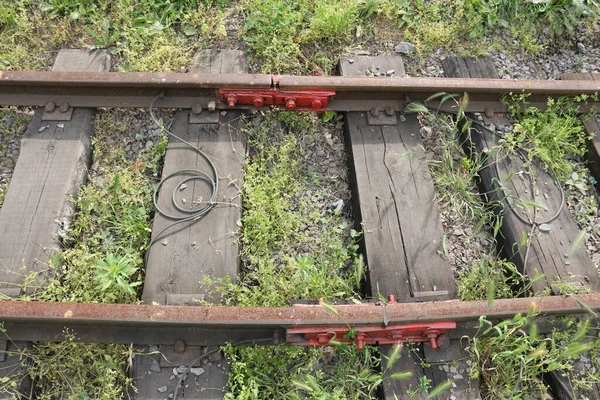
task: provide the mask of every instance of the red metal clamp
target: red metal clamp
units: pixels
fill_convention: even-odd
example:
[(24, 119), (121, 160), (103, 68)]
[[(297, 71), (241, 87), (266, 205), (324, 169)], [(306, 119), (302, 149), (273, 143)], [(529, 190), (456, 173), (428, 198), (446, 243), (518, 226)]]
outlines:
[(219, 94), (221, 101), (226, 102), (229, 108), (233, 108), (238, 105), (250, 105), (255, 107), (272, 106), (282, 106), (289, 110), (298, 110), (317, 111), (322, 110), (327, 106), (330, 99), (337, 93), (332, 90), (311, 90), (289, 91), (281, 91), (277, 89), (264, 90), (248, 89), (220, 89)]
[(456, 322), (425, 322), (427, 323), (389, 325), (385, 327), (377, 326), (360, 326), (352, 328), (348, 326), (339, 326), (291, 327), (286, 330), (286, 342), (296, 345), (309, 346), (324, 346), (333, 341), (345, 343), (355, 343), (358, 349), (362, 350), (365, 345), (380, 345), (413, 342), (420, 342), (429, 344), (433, 350), (443, 346), (447, 343), (447, 331), (457, 327)]

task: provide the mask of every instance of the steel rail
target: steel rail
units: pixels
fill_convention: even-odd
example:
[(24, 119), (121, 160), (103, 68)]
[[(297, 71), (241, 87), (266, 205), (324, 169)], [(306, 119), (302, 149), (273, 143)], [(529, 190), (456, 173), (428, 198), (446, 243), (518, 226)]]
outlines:
[[(337, 91), (336, 95), (324, 109), (338, 111), (367, 111), (374, 107), (390, 107), (396, 111), (402, 111), (408, 102), (421, 101), (436, 93), (468, 93), (470, 98), (466, 111), (477, 112), (507, 110), (502, 101), (503, 94), (524, 92), (532, 94), (530, 100), (533, 105), (543, 106), (548, 96), (592, 94), (600, 91), (600, 81), (570, 81), (434, 78), (297, 76), (261, 74), (214, 74), (94, 72), (0, 71), (0, 104), (8, 106), (43, 106), (50, 102), (81, 107), (148, 107), (152, 99), (162, 92), (166, 95), (155, 103), (156, 107), (179, 108), (192, 108), (196, 103), (206, 108), (214, 100), (216, 109), (228, 109), (227, 105), (218, 96), (218, 89), (254, 89), (291, 90), (324, 89)], [(455, 104), (448, 102), (440, 107), (443, 111), (451, 111)], [(238, 105), (236, 109), (256, 108), (251, 106)], [(441, 106), (435, 101), (429, 104), (433, 107)]]
[(216, 345), (248, 339), (259, 340), (272, 339), (274, 343), (281, 343), (285, 337), (285, 329), (293, 327), (322, 327), (343, 325), (354, 326), (379, 326), (422, 322), (451, 321), (466, 323), (478, 320), (483, 315), (490, 319), (504, 319), (533, 310), (541, 316), (561, 315), (582, 313), (584, 309), (600, 312), (600, 293), (582, 295), (539, 297), (495, 300), (490, 308), (487, 301), (443, 301), (439, 302), (335, 305), (336, 312), (320, 305), (306, 305), (286, 307), (236, 307), (168, 306), (113, 304), (61, 303), (0, 300), (0, 321), (6, 336), (12, 340), (51, 341), (65, 341), (65, 330), (73, 332), (79, 341), (105, 343), (170, 344), (179, 339), (188, 344), (201, 345)]

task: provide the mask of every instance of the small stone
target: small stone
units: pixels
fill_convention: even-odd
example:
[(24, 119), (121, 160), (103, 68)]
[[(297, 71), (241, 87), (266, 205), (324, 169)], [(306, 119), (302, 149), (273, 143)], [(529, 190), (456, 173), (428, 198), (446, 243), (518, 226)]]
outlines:
[(181, 199), (181, 200), (183, 204), (186, 204), (187, 200), (184, 198)]
[(398, 53), (405, 54), (411, 54), (415, 52), (416, 51), (416, 47), (411, 43), (407, 42), (401, 42), (395, 46), (394, 51)]
[(179, 188), (180, 191), (182, 191), (186, 189), (187, 187), (187, 185), (185, 184), (181, 184)]
[(577, 42), (577, 46), (580, 52), (585, 53), (586, 49), (584, 44), (581, 42)]
[(161, 393), (165, 393), (167, 391), (168, 387), (166, 385), (164, 386), (159, 387), (158, 386), (157, 391)]
[(191, 244), (192, 247), (195, 247), (197, 245), (196, 241), (193, 241)]
[(565, 265), (567, 266), (571, 265), (570, 261), (565, 261)]
[(198, 376), (202, 375), (205, 371), (204, 368), (190, 368), (190, 373), (194, 375)]
[(64, 129), (64, 124), (62, 123), (58, 124), (57, 123), (57, 127), (62, 129), (63, 127)]
[(348, 60), (349, 64), (353, 64), (355, 60), (351, 58), (349, 59)]
[(547, 193), (543, 193), (543, 194), (545, 198), (546, 199), (550, 198), (549, 197)]
[(49, 126), (43, 126), (39, 128), (38, 131), (38, 132), (42, 132), (49, 128)]
[(388, 70), (387, 72), (386, 70), (386, 74), (387, 76), (391, 76), (397, 71), (393, 70)]
[(153, 360), (150, 367), (150, 370), (154, 372), (161, 372), (160, 364), (157, 360)]
[(406, 117), (404, 115), (400, 115), (399, 117), (401, 122), (405, 122), (406, 121)]
[(161, 242), (163, 246), (167, 246), (168, 244), (168, 239), (165, 239), (161, 241)]
[(541, 232), (546, 233), (550, 232), (551, 228), (549, 224), (547, 224), (543, 223), (545, 224), (540, 224), (538, 228), (540, 231)]
[(221, 111), (220, 115), (223, 116), (227, 115), (227, 111)]

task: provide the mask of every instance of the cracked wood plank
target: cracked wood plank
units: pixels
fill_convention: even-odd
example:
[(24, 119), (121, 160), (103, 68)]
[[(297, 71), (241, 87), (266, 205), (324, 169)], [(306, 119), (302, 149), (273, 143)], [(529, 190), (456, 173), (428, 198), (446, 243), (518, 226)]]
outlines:
[[(80, 186), (84, 183), (91, 158), (91, 139), (94, 109), (74, 108), (71, 121), (42, 121), (43, 109), (37, 109), (22, 140), (21, 151), (0, 214), (0, 293), (13, 296), (18, 295), (24, 278), (28, 273), (42, 273), (46, 270), (50, 255), (61, 248), (61, 239), (68, 228), (74, 209), (69, 198), (76, 194)], [(53, 71), (107, 71), (110, 66), (110, 54), (105, 51), (91, 51), (71, 49), (60, 51), (53, 67)]]
[[(419, 123), (415, 115), (399, 116), (397, 125), (369, 126), (366, 113), (346, 113), (345, 130), (350, 162), (355, 222), (363, 234), (362, 246), (368, 268), (367, 281), (372, 296), (394, 294), (399, 302), (410, 301), (421, 292), (441, 292), (435, 299), (447, 299), (455, 297), (456, 290), (450, 264), (438, 254), (443, 233), (432, 180), (422, 147)], [(436, 378), (430, 369), (422, 367), (423, 351), (420, 346), (404, 346), (396, 364), (388, 369), (382, 361), (384, 371), (383, 399), (394, 399), (407, 398), (408, 394), (414, 392), (412, 399), (426, 399), (427, 391), (419, 391), (421, 377), (425, 377), (436, 384)], [(394, 70), (397, 76), (404, 76), (404, 67), (400, 56), (383, 56), (379, 57), (358, 57), (340, 60), (341, 75), (364, 75), (367, 68), (383, 71)], [(389, 377), (396, 372), (411, 372), (410, 379), (394, 380)], [(389, 354), (392, 350), (391, 346), (380, 346), (381, 354)]]
[[(171, 305), (194, 305), (205, 299), (218, 304), (218, 297), (206, 298), (210, 290), (203, 282), (205, 277), (217, 278), (229, 276), (235, 281), (240, 269), (238, 234), (238, 222), (241, 218), (241, 200), (238, 194), (242, 184), (242, 171), (246, 150), (246, 140), (241, 134), (241, 111), (228, 111), (223, 115), (219, 113), (207, 119), (218, 123), (190, 123), (188, 110), (176, 112), (172, 132), (202, 150), (214, 163), (218, 172), (219, 190), (218, 205), (202, 218), (196, 221), (181, 223), (173, 226), (173, 221), (158, 214), (154, 218), (152, 239), (154, 243), (149, 252), (142, 299), (147, 303), (157, 303)], [(182, 354), (174, 353), (174, 346), (161, 346), (160, 350), (171, 362), (164, 362), (159, 355), (145, 355), (134, 359), (130, 375), (135, 381), (136, 391), (129, 394), (131, 398), (161, 400), (174, 395), (178, 380), (171, 378), (173, 370), (181, 365), (189, 366), (206, 349), (199, 346), (187, 346)], [(204, 370), (200, 375), (190, 374), (178, 392), (178, 398), (191, 399), (222, 399), (227, 391), (228, 364), (225, 359), (195, 366)], [(212, 195), (206, 182), (192, 181), (186, 183), (187, 187), (183, 191), (177, 186), (181, 179), (190, 175), (181, 175), (167, 181), (161, 188), (158, 201), (159, 206), (171, 214), (178, 214), (171, 204), (174, 191), (179, 206), (193, 208), (199, 200), (206, 202)], [(212, 49), (203, 51), (197, 54), (190, 72), (219, 73), (246, 73), (248, 68), (242, 51)], [(163, 177), (179, 170), (194, 169), (212, 175), (209, 164), (199, 154), (177, 139), (170, 137), (162, 173)], [(209, 112), (204, 110), (199, 117)]]
[[(556, 185), (552, 176), (537, 166), (533, 167), (536, 177), (533, 186), (527, 176), (519, 172), (527, 171), (519, 157), (509, 157), (505, 154), (496, 154), (491, 150), (497, 147), (497, 133), (481, 132), (475, 127), (470, 137), (474, 151), (478, 154), (486, 154), (485, 167), (480, 171), (482, 192), (487, 193), (489, 200), (500, 205), (497, 211), (503, 214), (502, 234), (504, 241), (503, 249), (507, 256), (520, 270), (531, 278), (541, 274), (545, 277), (533, 283), (533, 293), (541, 293), (558, 281), (588, 286), (593, 290), (600, 289), (600, 278), (587, 251), (584, 246), (575, 246), (580, 231), (570, 211), (565, 205), (556, 218), (548, 222), (550, 232), (536, 231), (529, 247), (521, 245), (533, 229), (529, 221), (533, 221), (533, 206), (527, 212), (521, 205), (523, 200), (532, 200), (543, 205), (538, 211), (536, 221), (543, 222), (550, 219), (558, 210), (561, 201), (560, 188)], [(444, 62), (445, 74), (450, 77), (475, 78), (498, 77), (488, 72), (494, 68), (492, 62), (486, 58), (481, 58), (476, 67), (455, 69), (447, 66), (457, 64), (448, 57)], [(502, 116), (497, 116), (496, 126), (503, 124)], [(497, 183), (501, 181), (506, 189), (504, 194)], [(507, 201), (515, 206), (509, 208)], [(495, 163), (496, 158), (498, 167), (496, 171)], [(505, 199), (505, 194), (511, 197)]]
[[(86, 108), (74, 108), (71, 121), (42, 121), (43, 109), (38, 108), (22, 140), (20, 152), (4, 203), (0, 211), (0, 298), (7, 297), (17, 298), (21, 293), (22, 283), (28, 273), (39, 273), (36, 284), (43, 284), (47, 277), (45, 273), (50, 255), (61, 249), (61, 240), (69, 226), (74, 209), (71, 199), (85, 182), (91, 158), (91, 148), (90, 139), (93, 132), (93, 117), (95, 110)], [(90, 51), (75, 49), (63, 49), (59, 53), (53, 67), (53, 71), (109, 71), (111, 55), (103, 50)], [(9, 342), (6, 360), (0, 360), (0, 378), (9, 376), (22, 378), (18, 392), (30, 394), (32, 383), (27, 374), (27, 361), (22, 359), (19, 350), (30, 346), (29, 342)], [(0, 388), (0, 399), (5, 394)], [(28, 288), (26, 292), (31, 293), (33, 289)]]
[[(532, 166), (537, 180), (533, 185), (518, 173), (526, 170), (520, 157), (508, 157), (503, 153), (486, 161), (480, 173), (481, 181), (481, 190), (487, 194), (489, 200), (500, 205), (498, 210), (504, 217), (502, 228), (505, 254), (525, 273), (532, 278), (539, 273), (544, 274), (545, 278), (534, 283), (532, 290), (537, 293), (546, 290), (556, 279), (587, 286), (596, 291), (600, 289), (600, 279), (588, 253), (584, 246), (579, 246), (573, 251), (575, 241), (580, 232), (575, 221), (568, 208), (564, 206), (556, 219), (550, 222), (550, 231), (546, 233), (537, 232), (528, 252), (523, 250), (519, 245), (520, 239), (531, 232), (531, 225), (521, 221), (509, 208), (504, 194), (496, 183), (499, 176), (507, 194), (513, 197), (512, 204), (515, 197), (525, 200), (532, 200), (543, 205), (537, 212), (540, 219), (549, 219), (559, 211), (561, 199), (559, 186), (550, 175), (537, 166)], [(457, 57), (450, 57), (443, 61), (444, 71), (447, 77), (474, 78), (498, 78), (493, 62), (488, 58), (481, 58), (476, 64), (463, 61)], [(552, 371), (547, 376), (555, 398), (571, 400), (582, 398), (593, 400), (600, 399), (599, 385), (594, 385), (591, 391), (584, 392), (576, 388), (573, 384), (571, 371)], [(475, 130), (470, 137), (472, 151), (489, 154), (487, 150), (497, 147), (497, 136), (487, 131)], [(527, 221), (534, 218), (533, 209), (526, 210), (520, 207), (517, 211), (521, 217)], [(586, 371), (588, 367), (579, 360), (573, 360), (575, 371)], [(590, 73), (588, 78), (564, 74), (562, 79), (595, 79)], [(499, 114), (494, 122), (496, 126), (507, 122), (506, 117)], [(596, 146), (593, 141), (588, 141), (588, 148)], [(518, 174), (510, 180), (506, 178), (514, 174)], [(492, 164), (498, 162), (498, 169)], [(527, 264), (524, 257), (528, 253)]]

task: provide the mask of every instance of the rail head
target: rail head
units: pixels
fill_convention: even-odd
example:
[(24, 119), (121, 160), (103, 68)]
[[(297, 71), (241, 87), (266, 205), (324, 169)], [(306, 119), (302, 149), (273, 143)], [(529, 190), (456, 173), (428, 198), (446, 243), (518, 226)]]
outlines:
[(350, 304), (330, 306), (310, 305), (283, 307), (242, 307), (168, 306), (113, 304), (62, 303), (0, 300), (0, 320), (8, 337), (13, 340), (52, 341), (63, 341), (65, 329), (74, 331), (80, 341), (111, 343), (165, 344), (172, 343), (174, 335), (185, 339), (188, 344), (222, 344), (242, 338), (269, 335), (281, 336), (288, 328), (340, 326), (386, 326), (390, 324), (404, 324), (430, 322), (451, 321), (461, 324), (476, 321), (482, 316), (492, 319), (511, 318), (515, 315), (533, 312), (542, 316), (576, 314), (588, 310), (600, 313), (600, 293), (582, 295), (537, 297), (495, 300), (490, 308), (487, 301), (450, 301), (411, 303), (380, 303)]

